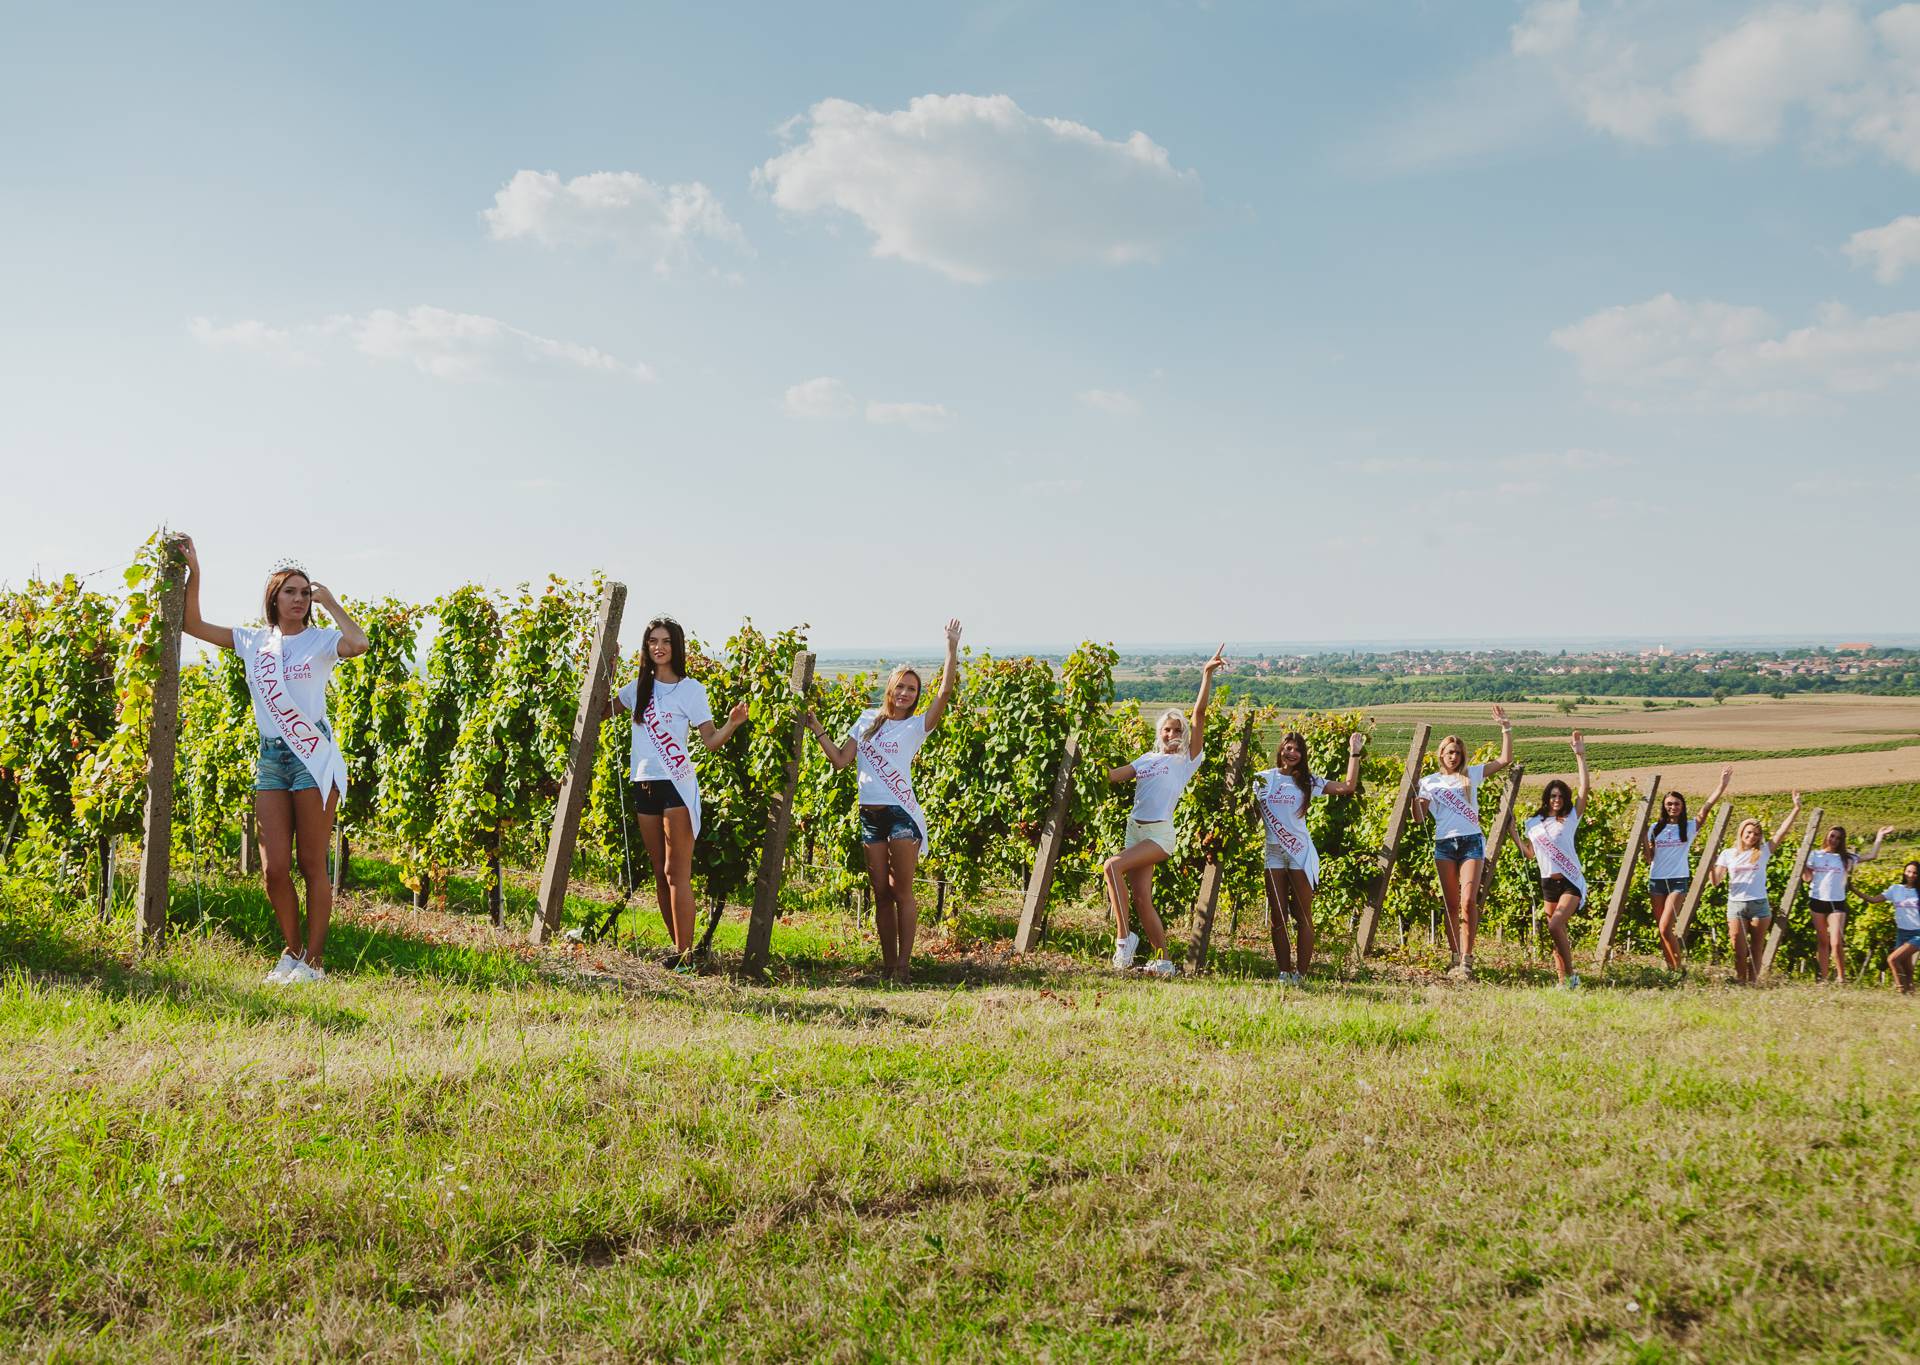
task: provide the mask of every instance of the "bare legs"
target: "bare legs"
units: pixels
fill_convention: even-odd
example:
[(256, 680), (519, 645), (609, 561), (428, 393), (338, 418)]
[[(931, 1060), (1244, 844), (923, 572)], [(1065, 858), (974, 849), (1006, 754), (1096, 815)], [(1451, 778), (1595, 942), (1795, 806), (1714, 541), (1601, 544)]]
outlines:
[(689, 812), (684, 807), (668, 809), (663, 816), (635, 815), (655, 874), (656, 893), (663, 921), (678, 954), (684, 955), (692, 950), (696, 915), (691, 880), (691, 863), (695, 839)]
[(1569, 893), (1559, 897), (1557, 901), (1543, 902), (1543, 911), (1546, 917), (1546, 926), (1550, 935), (1555, 969), (1559, 981), (1564, 984), (1572, 975), (1572, 948), (1569, 927), (1570, 920), (1581, 904), (1581, 899), (1577, 894)]
[(919, 851), (918, 840), (910, 838), (863, 844), (862, 848), (872, 888), (875, 924), (885, 976), (899, 983), (909, 983), (912, 951), (917, 931), (917, 903), (913, 885)]
[(1903, 994), (1912, 994), (1914, 990), (1914, 978), (1916, 957), (1920, 957), (1920, 948), (1913, 944), (1908, 944), (1894, 950), (1887, 959), (1888, 968), (1896, 985)]
[[(273, 908), (287, 954), (320, 968), (331, 916), (331, 885), (325, 862), (332, 836), (334, 801), (323, 803), (317, 788), (297, 792), (278, 791), (256, 792), (254, 800), (266, 894)], [(305, 936), (302, 932), (300, 905), (292, 877), (297, 847), (297, 865), (305, 887), (307, 912)]]
[[(1315, 934), (1312, 917), (1314, 889), (1305, 872), (1299, 869), (1267, 869), (1265, 875), (1271, 931), (1277, 968), (1282, 973), (1296, 973), (1303, 977), (1309, 972), (1315, 944)], [(1293, 920), (1298, 946), (1298, 966), (1294, 966), (1294, 955), (1288, 943), (1288, 920)]]
[(1846, 962), (1844, 940), (1844, 932), (1847, 916), (1845, 912), (1822, 913), (1817, 911), (1812, 914), (1815, 930), (1818, 965), (1817, 976), (1822, 981), (1829, 979), (1829, 969), (1831, 965), (1831, 979), (1837, 983), (1844, 983)]
[(1661, 950), (1669, 968), (1682, 971), (1684, 963), (1682, 945), (1674, 927), (1678, 913), (1684, 901), (1684, 893), (1669, 893), (1663, 895), (1657, 894), (1651, 897), (1652, 907), (1657, 923), (1658, 938)]
[(1770, 916), (1750, 921), (1730, 917), (1728, 921), (1729, 938), (1735, 961), (1736, 980), (1743, 984), (1757, 984), (1758, 967), (1763, 958), (1766, 938), (1771, 924)]
[(1485, 859), (1466, 859), (1458, 862), (1436, 859), (1436, 866), (1444, 900), (1449, 940), (1454, 952), (1455, 963), (1471, 965), (1481, 911), (1479, 891)]
[(1103, 874), (1110, 908), (1114, 913), (1118, 938), (1125, 939), (1129, 931), (1129, 896), (1142, 932), (1159, 957), (1165, 955), (1165, 930), (1152, 904), (1152, 868), (1170, 856), (1159, 845), (1150, 840), (1145, 840), (1120, 854), (1104, 861)]

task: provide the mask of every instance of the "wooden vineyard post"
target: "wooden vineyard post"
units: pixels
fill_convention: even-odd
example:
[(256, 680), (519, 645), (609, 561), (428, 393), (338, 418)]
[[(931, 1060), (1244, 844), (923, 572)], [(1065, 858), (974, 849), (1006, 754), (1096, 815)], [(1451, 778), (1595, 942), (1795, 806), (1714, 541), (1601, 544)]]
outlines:
[(250, 800), (242, 814), (240, 825), (239, 871), (242, 876), (252, 875), (256, 838), (255, 813)]
[(1066, 741), (1050, 793), (1033, 867), (1025, 892), (1021, 917), (1017, 927), (1013, 950), (1017, 954), (1032, 953), (1038, 946), (1044, 926), (1048, 899), (1059, 861), (1066, 841), (1067, 821), (1073, 790), (1073, 778), (1080, 756), (1079, 738), (1071, 734)]
[(546, 943), (559, 929), (579, 827), (591, 786), (601, 718), (609, 703), (609, 693), (617, 658), (617, 640), (627, 589), (621, 582), (608, 582), (603, 589), (597, 608), (590, 652), (580, 691), (569, 752), (556, 803), (530, 937), (534, 944)]
[(1761, 961), (1756, 965), (1755, 981), (1762, 979), (1768, 974), (1783, 936), (1786, 923), (1798, 897), (1804, 872), (1815, 842), (1824, 810), (1818, 807), (1812, 810), (1788, 880), (1776, 907), (1772, 925)]
[[(1203, 869), (1195, 907), (1193, 932), (1190, 944), (1191, 970), (1197, 972), (1205, 970), (1210, 948), (1211, 935), (1223, 873), (1218, 860), (1210, 858)], [(1235, 726), (1235, 736), (1228, 749), (1225, 778), (1227, 799), (1230, 803), (1238, 799), (1252, 743), (1252, 712), (1246, 712)]]
[(98, 894), (98, 906), (99, 918), (104, 922), (110, 918), (113, 905), (114, 861), (114, 841), (111, 836), (101, 835), (97, 842), (100, 871)]
[[(779, 792), (774, 799), (754, 890), (754, 897), (741, 969), (750, 976), (763, 974), (770, 955), (771, 933), (776, 919), (800, 769), (808, 734), (803, 721), (796, 717), (792, 724), (785, 775)], [(805, 651), (795, 658), (791, 682), (804, 710), (806, 696), (814, 677), (816, 655)]]
[(1384, 907), (1393, 867), (1411, 808), (1431, 728), (1427, 723), (1417, 724), (1408, 753), (1402, 780), (1389, 819), (1382, 848), (1378, 851), (1376, 873), (1365, 904), (1356, 923), (1349, 955), (1348, 971), (1356, 971), (1371, 948), (1377, 919)]
[(1710, 879), (1711, 870), (1721, 848), (1732, 810), (1732, 802), (1722, 802), (1713, 823), (1674, 925), (1674, 934), (1684, 950), (1686, 935)]
[(1656, 773), (1650, 780), (1648, 792), (1637, 807), (1601, 931), (1596, 958), (1596, 970), (1604, 970), (1609, 960), (1613, 938), (1627, 898), (1632, 878), (1660, 788), (1660, 777)]
[[(1476, 892), (1476, 901), (1484, 909), (1487, 892), (1497, 870), (1499, 859), (1512, 825), (1519, 792), (1524, 774), (1524, 764), (1517, 761), (1509, 766), (1493, 827), (1488, 834), (1485, 859), (1480, 882)], [(1457, 946), (1450, 945), (1452, 951), (1457, 954)]]
[(161, 585), (159, 591), (160, 639), (151, 713), (144, 832), (138, 891), (142, 939), (153, 944), (164, 934), (168, 908), (178, 710), (179, 671), (185, 585), (185, 563), (178, 537), (169, 537), (165, 545)]
[(334, 896), (338, 897), (347, 884), (350, 853), (350, 843), (345, 830), (337, 830), (336, 835), (333, 865), (331, 879), (331, 889)]

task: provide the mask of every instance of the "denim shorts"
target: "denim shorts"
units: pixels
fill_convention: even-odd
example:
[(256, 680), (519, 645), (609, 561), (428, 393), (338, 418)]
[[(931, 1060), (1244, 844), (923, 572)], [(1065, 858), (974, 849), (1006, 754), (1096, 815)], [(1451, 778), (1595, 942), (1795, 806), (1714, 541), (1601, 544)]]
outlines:
[(875, 844), (901, 840), (921, 841), (921, 832), (909, 814), (902, 806), (884, 805), (860, 805), (859, 810), (861, 843)]
[(1895, 951), (1909, 947), (1920, 948), (1920, 930), (1910, 930), (1898, 929), (1895, 935)]
[(1483, 835), (1477, 833), (1472, 835), (1454, 836), (1436, 840), (1434, 854), (1435, 862), (1447, 861), (1456, 863), (1469, 860), (1485, 860), (1485, 843)]
[(1650, 893), (1654, 895), (1667, 895), (1684, 894), (1689, 888), (1691, 879), (1684, 877), (1674, 877), (1670, 878), (1649, 878)]
[[(262, 737), (259, 744), (254, 791), (259, 792), (287, 791), (296, 792), (317, 789), (317, 783), (306, 765), (283, 739)], [(330, 728), (323, 723), (319, 727), (323, 735), (331, 738)]]
[(1728, 915), (1729, 921), (1736, 920), (1754, 921), (1771, 918), (1772, 910), (1770, 902), (1765, 900), (1745, 900), (1738, 899), (1729, 901)]

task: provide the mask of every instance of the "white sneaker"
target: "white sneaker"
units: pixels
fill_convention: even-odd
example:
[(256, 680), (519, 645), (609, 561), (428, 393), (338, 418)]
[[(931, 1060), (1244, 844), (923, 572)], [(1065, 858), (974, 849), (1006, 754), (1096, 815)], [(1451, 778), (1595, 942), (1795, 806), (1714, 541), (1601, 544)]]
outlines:
[(1118, 940), (1112, 959), (1112, 966), (1117, 970), (1128, 970), (1132, 965), (1139, 942), (1138, 932), (1131, 932), (1123, 939)]
[(1163, 977), (1172, 977), (1178, 975), (1178, 969), (1170, 960), (1163, 957), (1150, 962), (1144, 970), (1148, 974)]
[(298, 960), (284, 950), (275, 965), (264, 977), (264, 984), (280, 985), (289, 983), (291, 971), (298, 965)]
[(1581, 978), (1576, 974), (1572, 974), (1565, 980), (1559, 984), (1561, 989), (1570, 990), (1578, 990), (1581, 986)]
[(313, 966), (303, 961), (298, 961), (288, 975), (288, 984), (311, 984), (324, 980), (326, 975), (324, 969)]

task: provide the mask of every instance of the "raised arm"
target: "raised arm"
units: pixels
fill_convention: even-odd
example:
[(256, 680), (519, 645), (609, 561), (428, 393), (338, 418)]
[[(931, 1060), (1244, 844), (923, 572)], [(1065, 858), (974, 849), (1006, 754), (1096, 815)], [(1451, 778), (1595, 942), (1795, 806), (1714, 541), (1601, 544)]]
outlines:
[(831, 740), (815, 714), (810, 709), (802, 718), (803, 725), (813, 734), (832, 767), (837, 770), (845, 769), (855, 756), (856, 743), (852, 735), (840, 745)]
[(1729, 789), (1733, 770), (1732, 765), (1725, 765), (1722, 770), (1719, 782), (1714, 790), (1707, 798), (1696, 818), (1696, 835), (1706, 827), (1707, 817), (1718, 803), (1723, 799)]
[(949, 619), (945, 629), (946, 641), (945, 660), (941, 679), (937, 693), (926, 714), (925, 726), (928, 733), (932, 733), (940, 726), (957, 682), (958, 663), (957, 657), (962, 628), (959, 619)]
[(181, 536), (179, 542), (187, 568), (183, 613), (182, 630), (186, 634), (216, 647), (232, 649), (234, 645), (232, 627), (207, 623), (201, 613), (200, 593), (201, 583), (201, 571), (196, 548), (190, 536)]
[(1188, 734), (1187, 754), (1190, 759), (1198, 754), (1203, 747), (1206, 724), (1206, 712), (1209, 704), (1214, 673), (1225, 665), (1224, 641), (1212, 657), (1203, 664), (1202, 677), (1192, 719)]
[(1802, 806), (1802, 795), (1797, 791), (1792, 793), (1790, 810), (1769, 840), (1776, 848), (1780, 846), (1798, 817)]
[(365, 632), (327, 586), (321, 583), (310, 583), (312, 598), (326, 609), (341, 634), (338, 650), (339, 658), (346, 659), (356, 657), (368, 651), (369, 641)]
[(1502, 706), (1495, 704), (1492, 708), (1492, 717), (1501, 728), (1501, 747), (1499, 757), (1484, 764), (1484, 775), (1490, 777), (1510, 766), (1513, 761), (1512, 725)]
[(1591, 791), (1591, 776), (1584, 749), (1584, 739), (1581, 731), (1575, 728), (1571, 735), (1571, 744), (1576, 760), (1578, 775), (1578, 787), (1575, 795), (1574, 808), (1577, 815), (1583, 818)]
[(1355, 731), (1349, 738), (1349, 760), (1345, 777), (1340, 781), (1327, 783), (1323, 792), (1329, 796), (1351, 796), (1359, 789), (1361, 757), (1368, 738), (1363, 732)]
[(1885, 840), (1893, 832), (1895, 827), (1889, 826), (1878, 830), (1871, 848), (1868, 852), (1856, 856), (1853, 861), (1856, 865), (1862, 862), (1877, 860)]
[(730, 710), (728, 720), (717, 728), (711, 720), (702, 723), (698, 728), (698, 733), (710, 751), (718, 751), (748, 718), (749, 707), (747, 701), (743, 700), (736, 703)]

